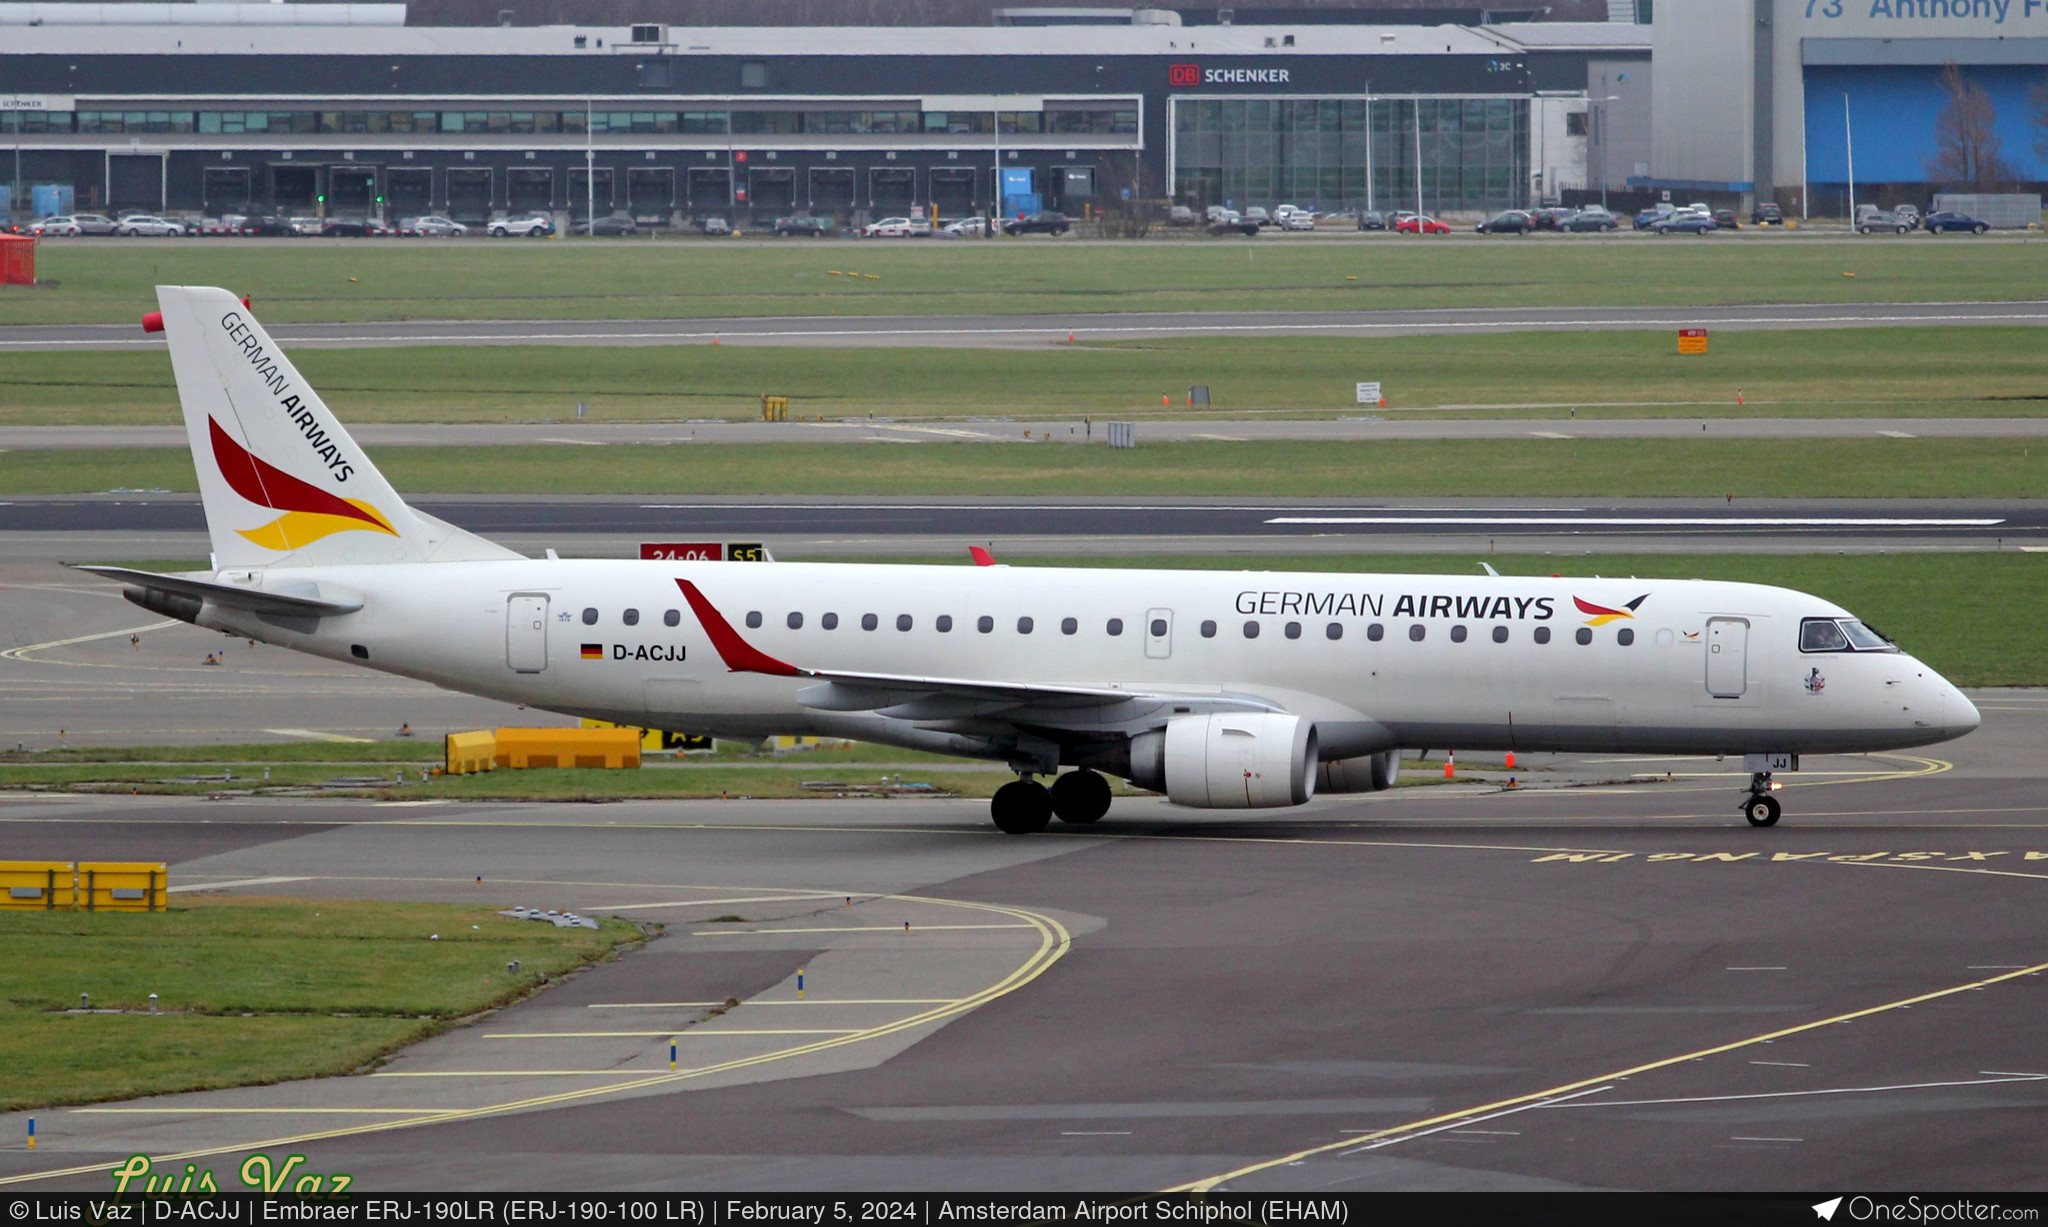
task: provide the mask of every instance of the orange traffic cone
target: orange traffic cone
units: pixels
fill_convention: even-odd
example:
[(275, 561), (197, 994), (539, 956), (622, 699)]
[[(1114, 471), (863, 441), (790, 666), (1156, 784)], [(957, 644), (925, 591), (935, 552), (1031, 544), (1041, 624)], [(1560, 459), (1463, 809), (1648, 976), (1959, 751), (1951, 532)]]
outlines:
[(1516, 767), (1515, 754), (1511, 751), (1506, 754), (1504, 765), (1505, 769), (1512, 770)]
[(1444, 778), (1448, 780), (1454, 778), (1454, 751), (1447, 754), (1444, 769)]
[(1742, 405), (1746, 404), (1744, 393), (1742, 389), (1738, 387), (1738, 392), (1737, 401), (1738, 405)]

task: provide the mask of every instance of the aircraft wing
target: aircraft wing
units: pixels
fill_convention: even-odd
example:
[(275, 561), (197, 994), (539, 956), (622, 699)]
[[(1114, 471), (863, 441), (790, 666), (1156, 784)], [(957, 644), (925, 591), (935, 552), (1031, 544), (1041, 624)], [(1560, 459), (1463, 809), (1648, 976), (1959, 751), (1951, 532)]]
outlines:
[[(310, 592), (304, 594), (246, 588), (183, 576), (161, 574), (113, 566), (69, 564), (76, 569), (123, 581), (143, 595), (166, 594), (262, 615), (309, 618), (333, 617), (356, 612), (362, 608), (361, 602), (338, 602), (321, 599)], [(159, 607), (137, 600), (147, 608)]]
[(795, 697), (806, 706), (829, 711), (869, 711), (902, 719), (933, 720), (988, 716), (1058, 723), (1062, 713), (1094, 725), (1115, 717), (1111, 709), (1122, 708), (1127, 712), (1169, 705), (1189, 711), (1280, 711), (1280, 707), (1253, 696), (1215, 692), (1183, 693), (1145, 688), (871, 673), (797, 667), (766, 654), (746, 641), (690, 580), (676, 581), (730, 671), (817, 679), (819, 684), (803, 688)]

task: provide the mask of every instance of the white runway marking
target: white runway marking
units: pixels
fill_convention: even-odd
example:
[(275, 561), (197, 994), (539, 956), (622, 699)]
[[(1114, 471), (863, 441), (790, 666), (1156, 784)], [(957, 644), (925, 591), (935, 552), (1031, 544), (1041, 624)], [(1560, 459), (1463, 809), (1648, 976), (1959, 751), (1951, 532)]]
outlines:
[(1884, 527), (1991, 527), (2006, 523), (2003, 518), (1841, 517), (1662, 517), (1640, 516), (1436, 516), (1380, 515), (1376, 516), (1298, 516), (1269, 518), (1263, 522), (1276, 525), (1413, 525), (1439, 524), (1479, 526), (1744, 527)]

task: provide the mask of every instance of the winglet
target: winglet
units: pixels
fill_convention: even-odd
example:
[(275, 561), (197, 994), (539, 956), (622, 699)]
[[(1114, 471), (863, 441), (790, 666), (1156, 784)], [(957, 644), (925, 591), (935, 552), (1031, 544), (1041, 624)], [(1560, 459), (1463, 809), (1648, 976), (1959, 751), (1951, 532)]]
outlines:
[(995, 561), (991, 553), (983, 547), (970, 545), (967, 550), (976, 566), (985, 567), (996, 566)]
[(806, 672), (766, 654), (747, 643), (691, 581), (677, 577), (678, 585), (730, 672), (748, 672), (779, 676), (810, 676)]

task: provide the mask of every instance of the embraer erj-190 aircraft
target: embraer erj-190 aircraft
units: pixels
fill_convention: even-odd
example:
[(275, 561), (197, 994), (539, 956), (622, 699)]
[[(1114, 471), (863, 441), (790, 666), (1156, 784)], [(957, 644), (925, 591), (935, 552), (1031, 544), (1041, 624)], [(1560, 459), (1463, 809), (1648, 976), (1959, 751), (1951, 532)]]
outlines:
[(1195, 808), (1298, 807), (1317, 793), (1387, 789), (1403, 747), (1742, 756), (1752, 779), (1741, 808), (1752, 825), (1771, 826), (1781, 814), (1772, 774), (1797, 769), (1800, 754), (1883, 751), (1957, 738), (1979, 725), (1976, 707), (1946, 680), (1835, 605), (1792, 590), (1732, 582), (1032, 568), (530, 559), (406, 506), (242, 302), (221, 288), (163, 287), (145, 326), (166, 332), (212, 542), (212, 571), (167, 576), (114, 567), (86, 568), (125, 582), (128, 600), (190, 623), (487, 697), (623, 724), (749, 739), (777, 733), (838, 736), (1004, 762), (1020, 776), (992, 799), (995, 825), (1012, 834), (1101, 819), (1112, 803), (1106, 772)]

